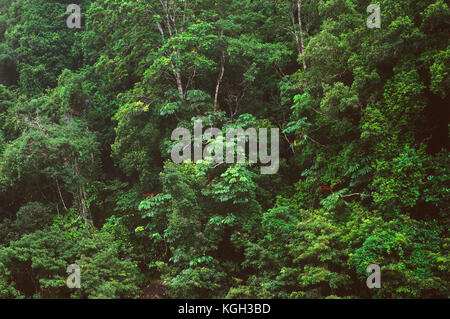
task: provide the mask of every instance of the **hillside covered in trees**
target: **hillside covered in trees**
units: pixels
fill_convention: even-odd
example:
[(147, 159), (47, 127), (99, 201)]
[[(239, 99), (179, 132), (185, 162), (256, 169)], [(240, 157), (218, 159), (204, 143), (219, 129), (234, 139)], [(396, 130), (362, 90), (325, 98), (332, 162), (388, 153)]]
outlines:
[[(0, 0), (0, 298), (139, 298), (156, 289), (167, 298), (449, 298), (449, 128), (450, 10), (445, 0), (373, 0), (381, 9), (381, 28), (367, 27), (369, 0), (33, 0)], [(205, 128), (279, 128), (279, 171), (275, 174), (261, 174), (259, 163), (213, 163), (206, 161), (176, 163), (171, 160), (172, 132), (179, 127), (193, 129), (195, 119), (201, 119)], [(381, 266), (381, 289), (369, 289), (366, 284), (368, 264)], [(80, 266), (81, 289), (69, 289), (66, 284), (68, 265)], [(69, 28), (67, 6), (73, 2), (81, 7), (81, 27)]]

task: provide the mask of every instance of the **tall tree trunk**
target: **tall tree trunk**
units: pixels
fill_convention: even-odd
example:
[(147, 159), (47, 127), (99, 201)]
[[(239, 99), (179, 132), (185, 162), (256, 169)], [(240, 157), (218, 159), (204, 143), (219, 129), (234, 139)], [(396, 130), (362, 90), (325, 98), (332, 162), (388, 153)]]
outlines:
[(177, 85), (177, 87), (179, 94), (180, 99), (183, 100), (184, 98), (184, 93), (182, 81), (180, 72), (179, 71), (174, 65), (171, 61), (171, 66), (173, 70)]
[(217, 106), (218, 95), (221, 82), (222, 82), (223, 77), (225, 68), (224, 63), (225, 65), (225, 49), (223, 49), (221, 53), (221, 68), (217, 82), (215, 92), (214, 104), (214, 108), (218, 107)]
[(300, 39), (300, 45), (302, 61), (303, 65), (303, 69), (307, 70), (306, 69), (307, 67), (304, 53), (305, 49), (304, 44), (304, 39), (302, 21), (301, 14), (302, 2), (301, 0), (297, 0), (297, 10), (298, 20)]
[(86, 193), (84, 183), (80, 180), (79, 175), (79, 171), (77, 159), (75, 157), (74, 164), (74, 173), (77, 178), (77, 188), (78, 206), (77, 204), (80, 214), (84, 221), (86, 230), (89, 231), (93, 228), (93, 224), (91, 216), (89, 210), (89, 205), (88, 205)]
[[(175, 23), (175, 19), (170, 15), (169, 11), (168, 2), (160, 0), (160, 3), (165, 13), (166, 17), (166, 21), (167, 30), (169, 34), (169, 38), (173, 37), (172, 29), (175, 30), (175, 35), (178, 35), (178, 30)], [(171, 59), (170, 65), (175, 78), (180, 99), (184, 100), (184, 91), (183, 87), (181, 74), (179, 70), (175, 65)], [(159, 22), (157, 22), (157, 26), (160, 33), (162, 37), (163, 41), (165, 41), (165, 37), (163, 28)], [(175, 49), (173, 52), (179, 59), (179, 52)]]

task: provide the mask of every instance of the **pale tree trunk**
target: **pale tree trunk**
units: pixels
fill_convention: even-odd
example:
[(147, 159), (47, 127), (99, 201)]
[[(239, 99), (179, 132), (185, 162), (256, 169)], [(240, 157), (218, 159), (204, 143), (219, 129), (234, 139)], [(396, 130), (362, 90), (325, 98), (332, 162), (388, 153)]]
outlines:
[(297, 52), (299, 56), (302, 54), (300, 41), (297, 29), (293, 12), (291, 11), (290, 15), (292, 27), (293, 27), (293, 31), (290, 31), (293, 33), (296, 44), (297, 50)]
[(79, 205), (80, 207), (81, 215), (84, 221), (86, 230), (91, 231), (89, 230), (93, 227), (93, 223), (90, 214), (86, 197), (86, 194), (84, 185), (80, 184), (78, 188), (79, 190), (80, 201)]
[(68, 212), (67, 206), (65, 204), (60, 188), (59, 183), (57, 178), (56, 177), (56, 182), (57, 188), (60, 198), (61, 201), (66, 212)]
[[(170, 12), (171, 6), (174, 5), (173, 1), (159, 0), (160, 3), (164, 11), (166, 17), (166, 21), (165, 21), (169, 37), (172, 37), (178, 35), (178, 29), (176, 23), (176, 18), (174, 14)], [(184, 99), (185, 95), (183, 87), (182, 78), (181, 74), (178, 67), (174, 64), (172, 59), (170, 63), (172, 70), (173, 74), (175, 78), (178, 91), (180, 99)], [(163, 40), (165, 40), (164, 33), (160, 23), (157, 21), (158, 28)], [(187, 4), (187, 1), (184, 1), (184, 9), (182, 17), (183, 24), (185, 21), (185, 12)], [(177, 49), (174, 49), (173, 53), (174, 53), (177, 59), (179, 59), (179, 53)], [(181, 30), (183, 30), (185, 26), (181, 25)]]
[(296, 0), (297, 8), (297, 23), (295, 20), (294, 12), (295, 14), (295, 9), (291, 4), (289, 12), (292, 28), (291, 32), (292, 32), (295, 40), (298, 54), (301, 57), (303, 69), (306, 70), (307, 66), (306, 63), (305, 54), (304, 56), (305, 50), (303, 28), (302, 18), (301, 11), (303, 5), (302, 0)]
[(176, 79), (177, 87), (179, 94), (180, 99), (184, 100), (184, 93), (183, 86), (182, 82), (181, 75), (178, 69), (176, 69), (172, 62), (171, 64), (174, 71), (175, 77)]
[[(93, 227), (94, 228), (91, 216), (89, 211), (89, 207), (86, 194), (85, 187), (82, 181), (78, 180), (77, 183), (77, 192), (76, 197), (78, 197), (78, 207), (80, 214), (84, 221), (86, 230), (90, 231)], [(74, 164), (74, 174), (79, 180), (79, 171), (77, 159), (75, 157)]]
[[(172, 61), (170, 63), (173, 74), (175, 78), (180, 99), (184, 99), (184, 93), (181, 75), (179, 71), (175, 66)], [(157, 21), (157, 26), (160, 33), (163, 41), (165, 41), (165, 36), (164, 31), (160, 23), (158, 22)], [(168, 30), (170, 36), (172, 36), (172, 32), (171, 30), (170, 23), (167, 22), (167, 26)], [(178, 57), (178, 54), (175, 50), (174, 52)], [(167, 56), (166, 57), (170, 59), (170, 58), (171, 57)]]
[(223, 77), (225, 69), (225, 49), (223, 49), (221, 53), (221, 68), (217, 82), (215, 91), (214, 104), (214, 108), (218, 107), (217, 106), (217, 103), (219, 90)]
[(297, 0), (297, 10), (298, 20), (300, 39), (300, 47), (303, 66), (304, 69), (306, 70), (307, 67), (304, 53), (305, 49), (304, 44), (304, 39), (302, 22), (301, 13), (302, 4), (302, 0)]

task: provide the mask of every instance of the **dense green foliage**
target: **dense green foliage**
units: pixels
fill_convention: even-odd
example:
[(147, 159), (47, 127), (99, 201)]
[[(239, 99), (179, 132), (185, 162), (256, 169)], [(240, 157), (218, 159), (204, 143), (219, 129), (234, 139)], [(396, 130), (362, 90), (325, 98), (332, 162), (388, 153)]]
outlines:
[[(80, 1), (0, 0), (0, 298), (137, 298), (158, 281), (169, 298), (448, 298), (449, 289), (449, 178), (448, 127), (450, 76), (450, 9), (445, 0), (377, 0), (382, 12), (381, 28), (370, 29), (366, 25), (368, 0), (86, 0)], [(257, 164), (243, 163), (215, 165), (205, 161), (176, 164), (171, 161), (172, 131), (178, 127), (193, 128), (193, 120), (201, 118), (205, 125), (221, 128), (280, 128), (280, 169), (276, 175), (262, 175)], [(75, 2), (82, 8), (82, 28), (68, 29), (66, 5)], [(366, 288), (367, 265), (378, 264), (381, 268), (382, 289)], [(66, 268), (73, 263), (81, 266), (81, 289), (68, 289)]]

